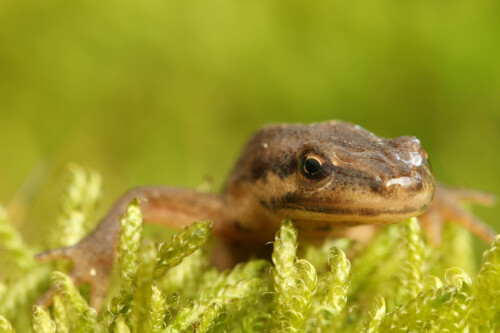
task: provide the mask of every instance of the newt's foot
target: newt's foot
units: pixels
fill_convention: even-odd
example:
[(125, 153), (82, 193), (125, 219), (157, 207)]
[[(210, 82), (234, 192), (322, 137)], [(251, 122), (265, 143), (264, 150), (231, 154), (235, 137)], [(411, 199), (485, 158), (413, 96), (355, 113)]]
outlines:
[[(106, 253), (109, 251), (104, 251), (96, 252), (95, 246), (87, 245), (88, 239), (87, 237), (74, 246), (57, 248), (43, 252), (34, 257), (39, 262), (43, 262), (64, 259), (68, 259), (72, 261), (73, 265), (73, 269), (69, 274), (76, 287), (86, 282), (90, 284), (90, 306), (99, 311), (102, 306), (109, 284), (110, 276), (114, 260), (114, 253)], [(47, 306), (51, 304), (57, 288), (53, 287), (37, 300), (36, 304)]]
[(449, 221), (460, 225), (466, 228), (471, 232), (489, 243), (495, 239), (496, 232), (485, 223), (473, 215), (462, 207), (462, 203), (472, 203), (487, 206), (492, 205), (496, 200), (495, 196), (490, 194), (478, 191), (462, 189), (451, 189), (439, 184), (436, 188), (434, 199), (426, 212), (420, 216), (418, 218), (422, 227), (426, 232), (431, 242), (436, 243), (440, 243), (443, 223)]

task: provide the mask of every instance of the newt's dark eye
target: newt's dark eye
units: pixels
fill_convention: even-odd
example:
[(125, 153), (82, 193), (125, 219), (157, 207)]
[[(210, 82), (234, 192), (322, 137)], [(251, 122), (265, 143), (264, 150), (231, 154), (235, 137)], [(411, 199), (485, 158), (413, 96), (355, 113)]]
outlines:
[(304, 177), (308, 178), (307, 179), (315, 181), (323, 179), (328, 176), (328, 172), (327, 167), (320, 157), (313, 155), (309, 155), (303, 157), (300, 162), (300, 171)]

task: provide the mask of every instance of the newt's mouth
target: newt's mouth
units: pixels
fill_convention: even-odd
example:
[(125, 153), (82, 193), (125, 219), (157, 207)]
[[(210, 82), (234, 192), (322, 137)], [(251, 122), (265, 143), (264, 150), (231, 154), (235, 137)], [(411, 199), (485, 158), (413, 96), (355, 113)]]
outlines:
[(376, 188), (372, 186), (364, 188), (358, 185), (343, 189), (329, 185), (315, 191), (297, 191), (288, 193), (282, 197), (271, 199), (269, 206), (275, 213), (298, 220), (321, 221), (329, 221), (340, 224), (387, 224), (399, 222), (421, 214), (426, 210), (433, 198), (435, 185), (432, 178), (423, 184), (419, 184), (417, 189), (414, 181), (408, 177), (397, 177), (380, 183)]
[(429, 203), (418, 206), (411, 206), (379, 208), (371, 207), (307, 207), (291, 206), (279, 210), (283, 215), (295, 219), (313, 221), (327, 221), (342, 224), (356, 225), (359, 224), (388, 224), (400, 222), (412, 217), (422, 214), (427, 208)]

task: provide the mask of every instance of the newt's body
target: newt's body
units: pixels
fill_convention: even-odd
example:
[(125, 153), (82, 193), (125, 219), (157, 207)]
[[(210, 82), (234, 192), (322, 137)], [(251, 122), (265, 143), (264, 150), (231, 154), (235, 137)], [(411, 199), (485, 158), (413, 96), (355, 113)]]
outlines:
[[(132, 190), (121, 197), (92, 233), (75, 246), (48, 251), (37, 256), (41, 261), (67, 257), (74, 261), (74, 271), (70, 274), (76, 283), (90, 282), (92, 289), (92, 305), (100, 308), (116, 253), (119, 229), (119, 217), (133, 198), (140, 198), (145, 221), (181, 228), (197, 220), (213, 220), (215, 233), (222, 241), (221, 247), (232, 247), (219, 262), (223, 267), (251, 252), (262, 252), (265, 243), (271, 241), (282, 220), (290, 216), (305, 238), (313, 239), (342, 235), (358, 237), (350, 227), (358, 225), (380, 225), (398, 222), (423, 213), (432, 202), (435, 191), (435, 182), (427, 161), (427, 155), (415, 137), (401, 137), (393, 139), (380, 138), (358, 126), (342, 122), (332, 121), (307, 125), (277, 125), (264, 127), (251, 138), (229, 177), (221, 194), (200, 193), (192, 190), (163, 187), (140, 187)], [(445, 219), (455, 219), (486, 240), (491, 240), (494, 235), (490, 229), (457, 206), (456, 202), (465, 199), (482, 203), (489, 201), (488, 197), (475, 192), (455, 192), (438, 186), (436, 201), (441, 205), (432, 205), (422, 220), (427, 229), (432, 230)], [(40, 300), (47, 303), (50, 294)]]

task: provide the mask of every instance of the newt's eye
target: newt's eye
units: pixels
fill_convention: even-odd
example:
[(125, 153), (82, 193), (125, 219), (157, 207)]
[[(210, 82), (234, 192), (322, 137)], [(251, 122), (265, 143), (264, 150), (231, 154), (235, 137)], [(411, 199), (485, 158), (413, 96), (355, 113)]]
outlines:
[(300, 161), (300, 171), (304, 177), (308, 178), (307, 179), (315, 181), (323, 179), (328, 176), (328, 168), (320, 157), (313, 155), (305, 155)]

